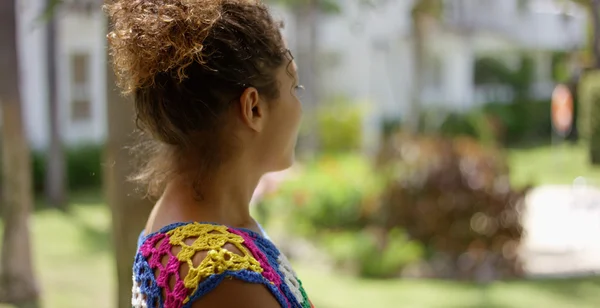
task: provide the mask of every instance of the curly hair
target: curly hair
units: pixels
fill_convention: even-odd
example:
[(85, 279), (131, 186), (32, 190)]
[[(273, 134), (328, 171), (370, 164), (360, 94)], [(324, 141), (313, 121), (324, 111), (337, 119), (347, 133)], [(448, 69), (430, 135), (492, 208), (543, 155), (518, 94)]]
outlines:
[(273, 19), (266, 5), (257, 0), (111, 0), (104, 7), (111, 20), (112, 31), (108, 35), (110, 50), (118, 83), (124, 94), (133, 94), (138, 128), (148, 137), (148, 141), (139, 144), (137, 148), (144, 158), (143, 164), (133, 179), (148, 186), (148, 194), (158, 196), (172, 176), (191, 168), (183, 163), (186, 157), (194, 157), (204, 166), (202, 170), (219, 163), (228, 152), (221, 131), (222, 115), (232, 101), (239, 97), (247, 87), (255, 87), (266, 99), (275, 99), (279, 94), (275, 70), (290, 60), (280, 30), (284, 26)]

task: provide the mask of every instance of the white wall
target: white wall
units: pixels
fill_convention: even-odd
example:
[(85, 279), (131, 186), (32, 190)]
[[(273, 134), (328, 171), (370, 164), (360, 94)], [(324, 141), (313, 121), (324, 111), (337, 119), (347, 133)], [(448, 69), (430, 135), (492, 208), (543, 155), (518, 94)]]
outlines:
[(38, 20), (45, 4), (45, 0), (20, 0), (17, 4), (17, 34), (19, 58), (21, 73), (21, 95), (23, 102), (24, 121), (27, 135), (33, 148), (42, 148), (47, 144), (48, 138), (48, 106), (47, 102), (48, 92), (46, 59), (46, 55), (45, 51), (46, 43), (45, 27)]
[[(102, 142), (105, 138), (107, 129), (106, 114), (106, 41), (105, 34), (106, 30), (105, 19), (102, 12), (98, 11), (91, 14), (69, 14), (61, 18), (59, 25), (58, 63), (60, 79), (59, 98), (62, 105), (61, 120), (61, 131), (66, 142), (72, 144), (94, 142)], [(73, 121), (71, 114), (71, 106), (72, 96), (71, 81), (72, 75), (70, 58), (72, 53), (82, 52), (90, 55), (89, 71), (91, 106), (91, 120), (79, 121)]]
[(465, 110), (473, 106), (474, 78), (474, 67), (475, 55), (469, 37), (464, 36), (452, 35), (451, 39), (447, 40), (444, 62), (445, 66), (443, 81), (444, 86), (443, 91), (447, 103), (452, 109)]
[(519, 7), (518, 0), (445, 0), (449, 8), (446, 14), (446, 22), (452, 27), (469, 31), (495, 32), (504, 36), (510, 40), (516, 40), (522, 48), (535, 49), (569, 50), (577, 46), (581, 46), (585, 43), (586, 28), (587, 24), (585, 11), (577, 6), (570, 6), (565, 16), (565, 1), (557, 0), (529, 0), (524, 7)]
[(404, 39), (409, 30), (410, 21), (407, 9), (413, 1), (396, 1), (380, 7), (373, 9), (358, 5), (354, 2), (343, 2), (341, 14), (325, 17), (321, 19), (319, 43), (322, 51), (327, 54), (337, 54), (336, 65), (324, 73), (321, 89), (325, 96), (329, 95), (344, 94), (355, 100), (368, 101), (381, 108), (371, 108), (375, 110), (383, 108), (382, 112), (389, 112), (398, 116), (403, 109), (402, 102), (406, 101), (408, 86), (405, 82), (410, 71), (406, 70), (409, 48)]

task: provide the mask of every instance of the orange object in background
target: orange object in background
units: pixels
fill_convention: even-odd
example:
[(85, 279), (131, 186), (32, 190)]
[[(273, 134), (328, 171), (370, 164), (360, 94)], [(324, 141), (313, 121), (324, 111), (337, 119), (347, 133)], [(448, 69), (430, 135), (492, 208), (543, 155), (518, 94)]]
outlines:
[(554, 90), (552, 96), (552, 108), (551, 112), (553, 126), (556, 133), (563, 137), (567, 136), (571, 132), (573, 121), (573, 98), (571, 92), (567, 86), (562, 84), (558, 84)]

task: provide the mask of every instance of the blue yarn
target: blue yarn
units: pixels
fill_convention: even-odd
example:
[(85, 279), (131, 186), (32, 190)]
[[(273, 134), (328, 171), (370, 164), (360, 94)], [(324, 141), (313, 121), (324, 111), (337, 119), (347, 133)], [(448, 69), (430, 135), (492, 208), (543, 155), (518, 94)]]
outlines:
[(289, 299), (290, 304), (292, 305), (291, 308), (303, 308), (296, 300), (295, 296), (284, 281), (284, 277), (285, 277), (279, 268), (278, 258), (281, 253), (275, 246), (272, 242), (263, 237), (254, 234), (253, 238), (256, 246), (266, 255), (270, 265), (276, 272), (281, 279), (282, 279), (281, 290), (286, 298)]
[(226, 271), (220, 274), (211, 275), (210, 277), (200, 283), (197, 291), (190, 297), (190, 301), (182, 308), (190, 308), (194, 301), (198, 300), (200, 298), (216, 288), (224, 279), (229, 278), (237, 279), (245, 282), (258, 284), (262, 284), (268, 288), (268, 289), (277, 300), (283, 308), (286, 306), (286, 299), (279, 291), (276, 286), (271, 283), (259, 273), (248, 270), (242, 270), (238, 271)]
[(162, 290), (158, 285), (153, 270), (148, 263), (141, 253), (138, 252), (136, 255), (133, 268), (133, 272), (136, 279), (140, 285), (140, 289), (141, 293), (145, 296), (147, 305), (149, 307), (156, 307), (163, 308)]

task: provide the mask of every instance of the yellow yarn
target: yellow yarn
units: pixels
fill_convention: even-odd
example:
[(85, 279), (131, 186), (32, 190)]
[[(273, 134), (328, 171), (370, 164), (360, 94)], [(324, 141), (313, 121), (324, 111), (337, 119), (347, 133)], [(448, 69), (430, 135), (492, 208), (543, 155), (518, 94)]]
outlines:
[[(220, 274), (226, 271), (250, 270), (255, 272), (262, 273), (263, 269), (260, 264), (244, 246), (244, 239), (240, 236), (229, 232), (226, 226), (206, 224), (193, 223), (175, 229), (168, 232), (171, 246), (180, 246), (181, 250), (177, 255), (177, 259), (181, 262), (187, 263), (189, 267), (189, 271), (184, 279), (184, 284), (186, 288), (196, 290), (201, 281), (215, 274)], [(193, 259), (196, 254), (206, 250), (206, 256), (198, 266), (194, 266)], [(241, 252), (241, 255), (230, 251), (223, 247), (225, 244), (231, 244)], [(189, 245), (185, 241), (189, 239), (196, 239)], [(190, 301), (188, 296), (184, 303)]]

